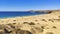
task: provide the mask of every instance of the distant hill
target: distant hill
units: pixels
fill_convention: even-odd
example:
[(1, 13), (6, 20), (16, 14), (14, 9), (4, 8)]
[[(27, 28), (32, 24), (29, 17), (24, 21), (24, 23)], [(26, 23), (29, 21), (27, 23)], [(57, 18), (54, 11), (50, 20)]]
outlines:
[(58, 11), (60, 11), (60, 10), (31, 10), (28, 12), (45, 12), (50, 13)]

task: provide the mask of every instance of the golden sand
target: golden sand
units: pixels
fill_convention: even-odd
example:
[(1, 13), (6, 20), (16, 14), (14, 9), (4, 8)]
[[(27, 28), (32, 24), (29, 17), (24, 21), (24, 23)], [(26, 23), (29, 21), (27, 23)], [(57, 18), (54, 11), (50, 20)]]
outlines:
[(0, 26), (1, 24), (0, 29), (0, 33), (2, 34), (6, 34), (4, 33), (8, 34), (6, 33), (11, 34), (60, 34), (60, 11), (52, 11), (52, 13), (40, 15), (28, 16), (20, 17), (10, 18), (0, 19)]

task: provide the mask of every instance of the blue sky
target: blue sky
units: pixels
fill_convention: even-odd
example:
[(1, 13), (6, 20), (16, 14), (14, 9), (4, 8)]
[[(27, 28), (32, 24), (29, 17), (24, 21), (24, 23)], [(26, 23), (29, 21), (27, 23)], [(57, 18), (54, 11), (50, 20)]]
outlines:
[(34, 10), (51, 10), (56, 9), (60, 9), (60, 0), (0, 0), (0, 11), (21, 11)]

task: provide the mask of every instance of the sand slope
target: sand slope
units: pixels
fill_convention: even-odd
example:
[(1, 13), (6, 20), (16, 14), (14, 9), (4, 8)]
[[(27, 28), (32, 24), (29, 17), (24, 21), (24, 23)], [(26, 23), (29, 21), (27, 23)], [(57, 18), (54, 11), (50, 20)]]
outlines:
[(52, 13), (40, 15), (29, 16), (21, 17), (10, 18), (0, 19), (0, 33), (2, 34), (6, 34), (4, 33), (8, 34), (6, 33), (11, 34), (60, 34), (60, 11), (53, 11)]

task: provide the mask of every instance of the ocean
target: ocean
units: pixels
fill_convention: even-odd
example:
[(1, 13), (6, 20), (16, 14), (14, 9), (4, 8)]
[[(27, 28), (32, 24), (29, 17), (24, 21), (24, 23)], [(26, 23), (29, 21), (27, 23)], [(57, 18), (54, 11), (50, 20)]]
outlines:
[(8, 12), (3, 11), (5, 12), (0, 12), (0, 18), (4, 18), (11, 17), (23, 16), (27, 16), (34, 15), (42, 14), (46, 14), (46, 12), (34, 12), (30, 11), (32, 12), (28, 11), (30, 12), (26, 11), (21, 12), (23, 11), (14, 11), (16, 12), (12, 11), (6, 11)]

